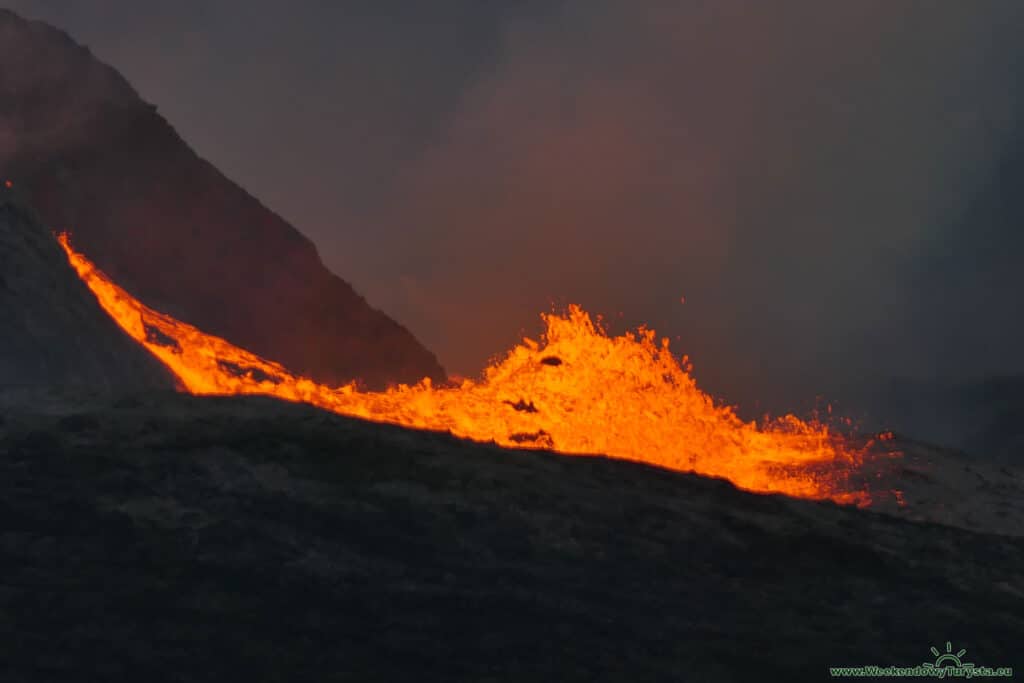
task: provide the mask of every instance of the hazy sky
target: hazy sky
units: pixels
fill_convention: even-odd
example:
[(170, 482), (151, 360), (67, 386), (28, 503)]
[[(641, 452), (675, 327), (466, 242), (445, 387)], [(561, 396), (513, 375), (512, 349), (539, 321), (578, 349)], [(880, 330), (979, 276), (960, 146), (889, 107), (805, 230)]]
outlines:
[[(735, 402), (763, 396), (768, 404), (898, 374), (925, 376), (1024, 371), (1021, 323), (992, 321), (992, 327), (945, 344), (936, 317), (961, 315), (920, 303), (952, 275), (929, 260), (961, 225), (974, 197), (992, 183), (1007, 143), (1019, 134), (1024, 2), (866, 2), (679, 2), (611, 0), (408, 2), (28, 0), (6, 3), (16, 12), (56, 24), (121, 71), (198, 152), (316, 241), (325, 263), (381, 308), (412, 329), (450, 371), (472, 375), (522, 334), (537, 332), (538, 312), (573, 301), (608, 317), (615, 331), (644, 322), (673, 338), (674, 349), (691, 354), (700, 383)], [(984, 263), (969, 263), (960, 305), (966, 313), (980, 296)], [(1015, 293), (1002, 292), (997, 308), (1019, 312)]]

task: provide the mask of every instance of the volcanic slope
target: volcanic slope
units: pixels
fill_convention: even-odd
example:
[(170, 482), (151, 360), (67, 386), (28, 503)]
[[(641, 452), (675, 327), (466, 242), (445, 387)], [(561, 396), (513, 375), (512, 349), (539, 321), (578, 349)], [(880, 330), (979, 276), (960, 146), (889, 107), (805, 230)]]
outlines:
[(69, 265), (63, 252), (53, 237), (24, 206), (11, 197), (12, 192), (4, 188), (0, 190), (0, 392), (56, 389), (60, 391), (115, 392), (149, 389), (173, 389), (178, 381), (165, 367), (119, 328), (109, 317)]
[(0, 660), (0, 680), (375, 681), (668, 681), (829, 680), (829, 667), (868, 664), (913, 666), (934, 659), (928, 649), (951, 640), (975, 665), (1024, 667), (1024, 539), (908, 521), (853, 508), (739, 491), (729, 483), (612, 459), (506, 449), (351, 419), (261, 397), (206, 397), (168, 394), (82, 405), (6, 406), (0, 432), (0, 632), (7, 652)]
[(402, 326), (367, 303), (351, 286), (325, 268), (312, 242), (193, 152), (153, 107), (142, 100), (124, 78), (62, 32), (43, 23), (28, 21), (0, 8), (0, 174), (15, 181), (48, 226), (73, 231), (75, 242), (108, 274), (149, 305), (326, 384), (339, 385), (358, 378), (371, 388), (445, 377), (435, 357)]

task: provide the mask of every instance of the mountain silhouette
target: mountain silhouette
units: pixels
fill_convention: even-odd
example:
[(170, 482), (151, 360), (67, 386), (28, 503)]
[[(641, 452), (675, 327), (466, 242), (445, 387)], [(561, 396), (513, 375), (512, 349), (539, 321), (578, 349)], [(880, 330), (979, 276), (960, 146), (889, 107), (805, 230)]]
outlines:
[(27, 20), (0, 8), (0, 174), (14, 181), (48, 227), (71, 232), (77, 247), (120, 284), (149, 305), (324, 383), (339, 384), (358, 379), (369, 388), (445, 377), (437, 360), (406, 328), (372, 307), (346, 282), (326, 269), (311, 241), (196, 154), (150, 104), (144, 102), (123, 77), (61, 31), (41, 22)]

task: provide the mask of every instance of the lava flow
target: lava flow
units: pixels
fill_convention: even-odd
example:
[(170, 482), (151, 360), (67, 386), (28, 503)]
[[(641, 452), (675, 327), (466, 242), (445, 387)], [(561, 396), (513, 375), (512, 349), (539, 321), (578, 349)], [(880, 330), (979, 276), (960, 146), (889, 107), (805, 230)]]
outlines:
[(66, 234), (58, 237), (73, 267), (119, 326), (169, 367), (192, 394), (259, 394), (308, 403), (341, 414), (422, 429), (448, 431), (457, 436), (514, 447), (550, 449), (564, 454), (599, 454), (728, 479), (742, 489), (864, 505), (870, 502), (867, 491), (853, 482), (863, 454), (821, 423), (805, 422), (791, 415), (761, 424), (741, 420), (730, 407), (718, 405), (694, 383), (685, 357), (678, 359), (670, 352), (667, 338), (657, 343), (652, 329), (610, 337), (580, 307), (572, 306), (567, 315), (542, 315), (547, 328), (540, 343), (526, 339), (485, 371), (481, 380), (466, 380), (457, 386), (436, 387), (427, 379), (414, 386), (401, 385), (383, 392), (361, 392), (353, 385), (332, 388), (290, 373), (286, 368), (143, 305), (72, 248)]

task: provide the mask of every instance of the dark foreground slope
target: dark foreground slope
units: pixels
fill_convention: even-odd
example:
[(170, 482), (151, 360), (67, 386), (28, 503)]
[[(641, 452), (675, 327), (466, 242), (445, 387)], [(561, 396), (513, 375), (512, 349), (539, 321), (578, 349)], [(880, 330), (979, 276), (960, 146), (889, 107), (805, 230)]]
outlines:
[(150, 388), (173, 388), (177, 382), (167, 369), (119, 328), (101, 308), (93, 295), (74, 272), (53, 235), (40, 224), (34, 215), (13, 199), (9, 191), (0, 186), (0, 393), (31, 391), (44, 387), (102, 392), (117, 392)]
[(0, 679), (14, 681), (263, 681), (827, 680), (829, 664), (918, 664), (931, 659), (927, 648), (951, 640), (977, 664), (1024, 667), (1024, 539), (980, 534), (820, 504), (741, 493), (727, 483), (616, 461), (511, 451), (327, 415), (305, 407), (257, 399), (200, 399), (172, 394), (81, 409), (58, 405), (29, 410), (6, 407), (0, 431), (0, 632), (6, 654), (0, 660)]
[(326, 270), (311, 241), (195, 154), (160, 115), (117, 73), (63, 33), (41, 22), (29, 22), (0, 8), (0, 179), (11, 178), (21, 187), (49, 226), (73, 230), (77, 247), (120, 284), (149, 305), (322, 382), (335, 384), (358, 378), (375, 388), (394, 382), (415, 382), (428, 375), (437, 380), (444, 374), (436, 359), (405, 328), (369, 305), (349, 284)]

